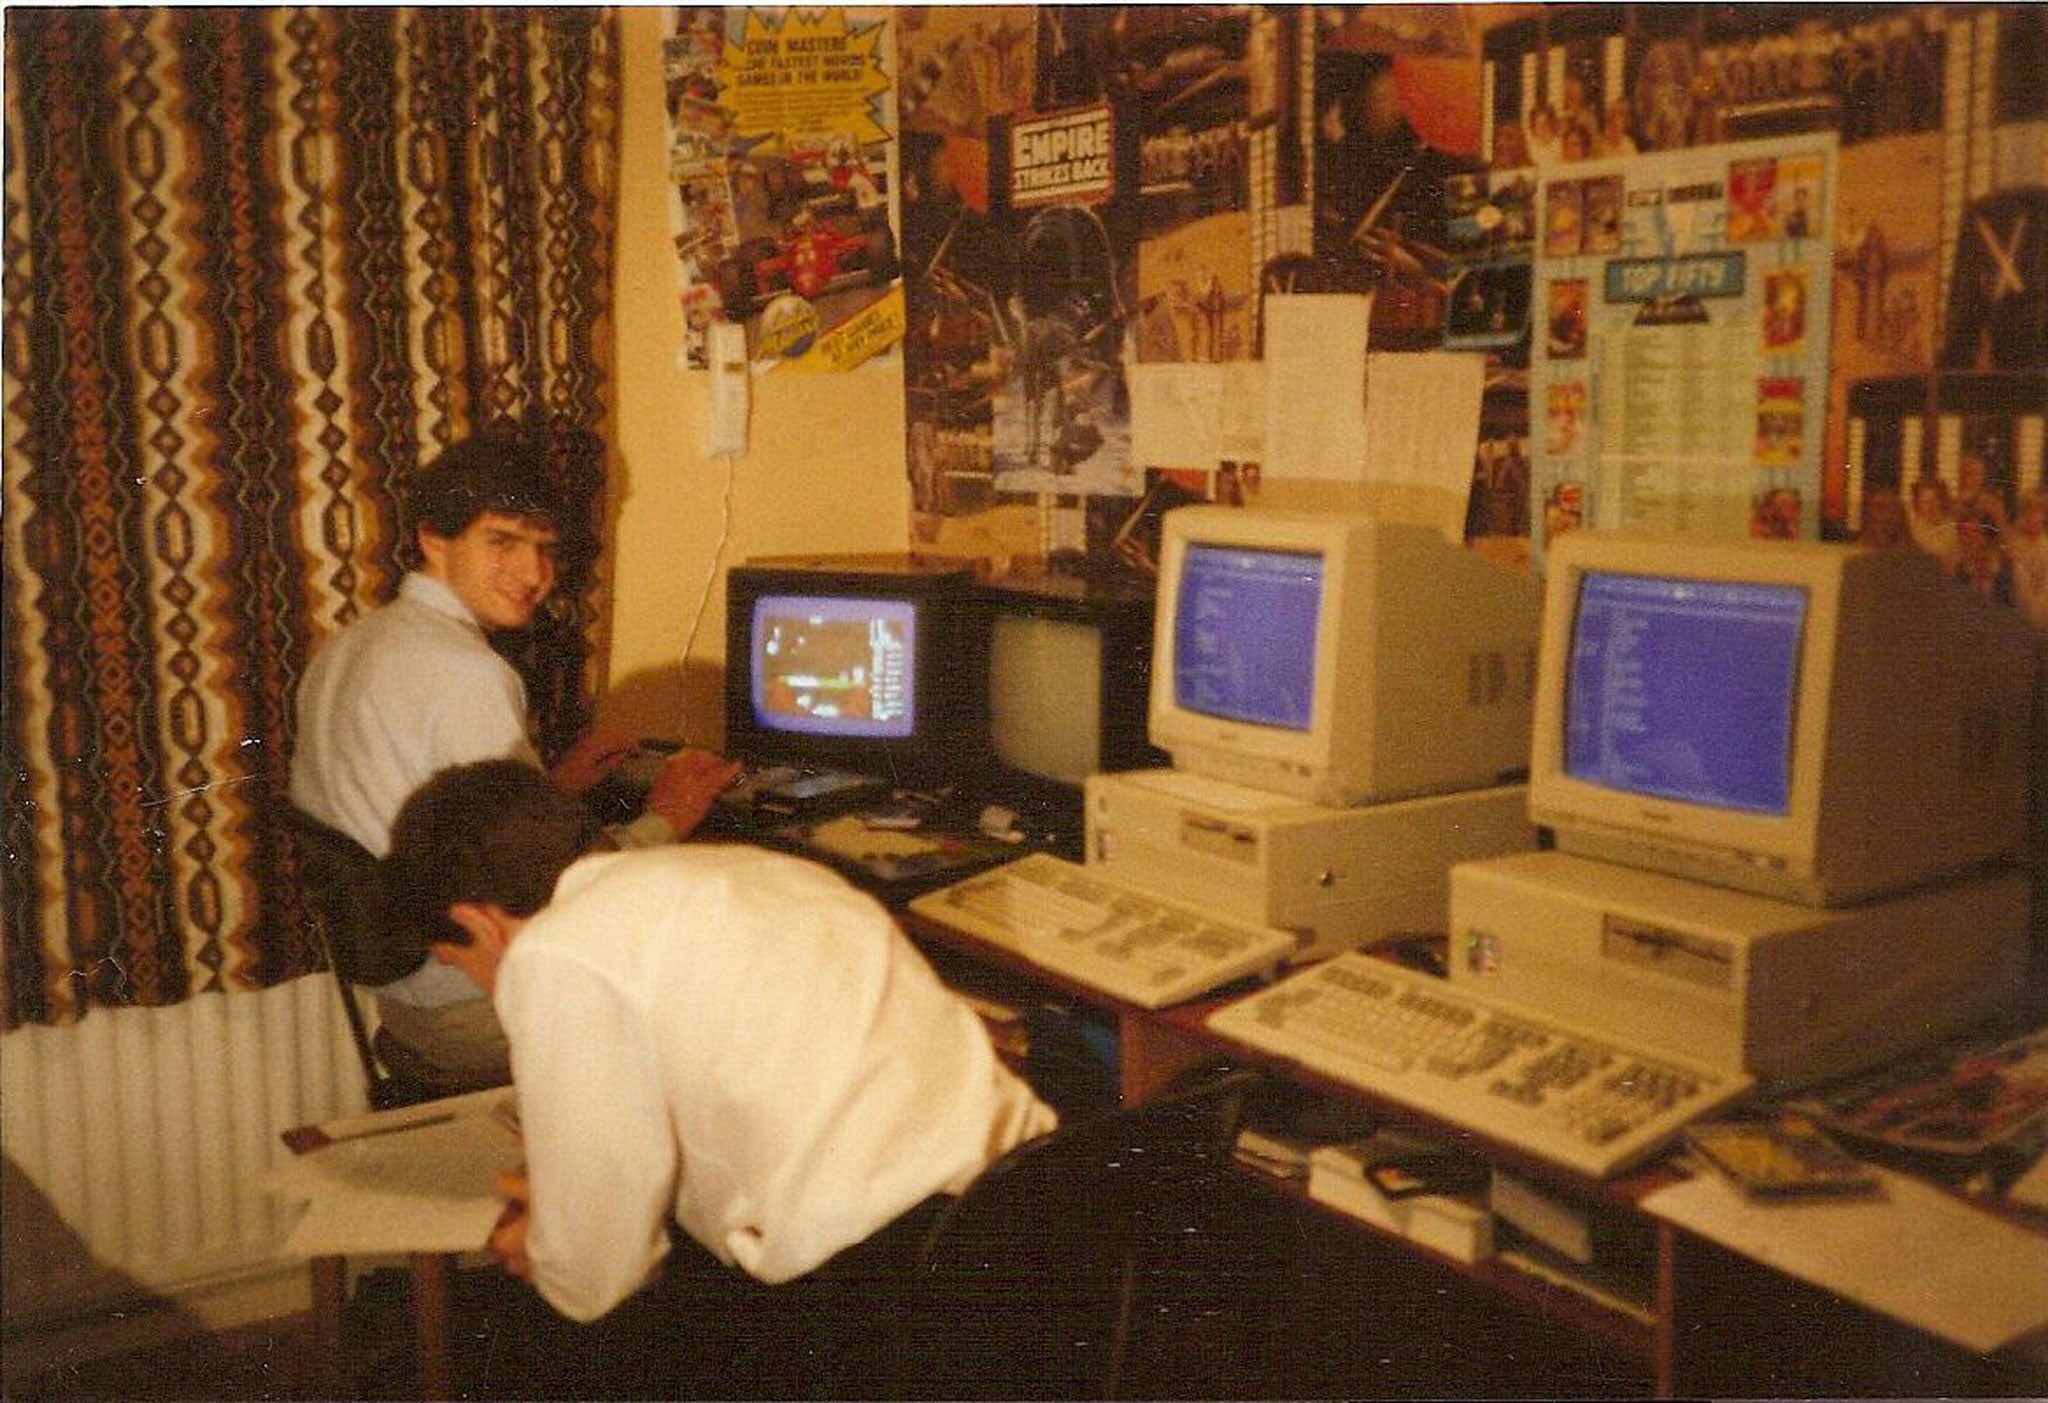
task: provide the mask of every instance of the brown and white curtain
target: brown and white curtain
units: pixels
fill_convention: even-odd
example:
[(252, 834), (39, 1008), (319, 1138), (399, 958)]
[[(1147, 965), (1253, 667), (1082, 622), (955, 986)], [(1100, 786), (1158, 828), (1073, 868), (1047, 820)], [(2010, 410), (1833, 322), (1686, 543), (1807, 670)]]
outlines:
[[(293, 865), (264, 818), (288, 771), (294, 689), (315, 646), (359, 613), (389, 598), (407, 561), (396, 506), (409, 473), (481, 421), (506, 418), (548, 427), (565, 472), (601, 471), (589, 456), (606, 428), (618, 101), (617, 20), (603, 9), (12, 9), (6, 17), (4, 323), (0, 432), (4, 437), (4, 892), (0, 892), (0, 1024), (68, 1021), (94, 1006), (171, 1004), (202, 992), (267, 986), (316, 966), (300, 932)], [(600, 613), (585, 551), (562, 589), (563, 607), (517, 650), (549, 740), (581, 724)]]

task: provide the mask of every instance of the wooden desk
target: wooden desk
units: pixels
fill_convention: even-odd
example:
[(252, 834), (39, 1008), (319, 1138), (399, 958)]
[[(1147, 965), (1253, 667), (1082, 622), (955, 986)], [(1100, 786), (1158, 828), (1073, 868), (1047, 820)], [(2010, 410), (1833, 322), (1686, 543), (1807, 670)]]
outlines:
[[(324, 1255), (311, 1256), (312, 1324), (327, 1363), (333, 1397), (352, 1395), (354, 1381), (346, 1376), (342, 1326), (348, 1291), (347, 1254), (405, 1258), (410, 1265), (412, 1322), (418, 1348), (419, 1396), (433, 1400), (449, 1398), (454, 1387), (451, 1359), (450, 1300), (456, 1257), (479, 1248), (499, 1207), (491, 1186), (496, 1173), (517, 1163), (517, 1134), (503, 1114), (509, 1091), (501, 1087), (290, 1130), (282, 1138), (295, 1155), (348, 1154), (357, 1140), (388, 1145), (381, 1137), (400, 1131), (437, 1139), (442, 1171), (455, 1177), (448, 1185), (455, 1206), (440, 1199), (424, 1200), (419, 1214), (393, 1208), (383, 1198), (361, 1199), (361, 1185), (316, 1166), (285, 1189), (308, 1198), (313, 1206), (292, 1237), (310, 1233), (299, 1249)], [(323, 1206), (339, 1217), (320, 1219)]]
[[(1592, 1180), (1216, 1034), (1205, 1023), (1222, 999), (1152, 1012), (1123, 1003), (928, 918), (905, 913), (905, 928), (928, 948), (974, 961), (1014, 986), (1054, 992), (1113, 1020), (1120, 1039), (1119, 1091), (1128, 1103), (1152, 1097), (1186, 1067), (1219, 1054), (1384, 1118), (1407, 1122), (1593, 1209), (1630, 1218), (1653, 1246), (1651, 1294), (1640, 1310), (1613, 1308), (1498, 1260), (1460, 1263), (1311, 1200), (1300, 1186), (1247, 1168), (1246, 1176), (1291, 1210), (1284, 1222), (1327, 1261), (1364, 1260), (1375, 1274), (1414, 1276), (1411, 1283), (1375, 1282), (1377, 1294), (1421, 1303), (1455, 1288), (1493, 1301), (1556, 1340), (1559, 1328), (1586, 1353), (1592, 1378), (1600, 1377), (1606, 1359), (1618, 1370), (1604, 1391), (1680, 1396), (1693, 1394), (2040, 1395), (2048, 1392), (2048, 1372), (2039, 1356), (1976, 1356), (1709, 1243), (1639, 1209), (1642, 1197), (1680, 1177), (1668, 1160), (1615, 1180)], [(1277, 1325), (1287, 1350), (1315, 1330), (1297, 1318)], [(1549, 1374), (1505, 1380), (1522, 1391), (1556, 1391)], [(1326, 1390), (1334, 1381), (1318, 1377), (1277, 1391), (1303, 1394)], [(1332, 1314), (1312, 1286), (1300, 1299), (1312, 1313)], [(1548, 1370), (1552, 1361), (1539, 1345), (1531, 1357), (1535, 1370)]]

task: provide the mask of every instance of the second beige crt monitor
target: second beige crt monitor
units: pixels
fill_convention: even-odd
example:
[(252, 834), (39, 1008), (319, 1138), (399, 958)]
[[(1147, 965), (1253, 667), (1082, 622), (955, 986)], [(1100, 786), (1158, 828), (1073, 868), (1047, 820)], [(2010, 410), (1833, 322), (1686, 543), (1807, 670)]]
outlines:
[(1528, 577), (1467, 552), (1430, 528), (1364, 516), (1191, 505), (1163, 517), (1149, 718), (1150, 736), (1178, 770), (1335, 808), (1491, 786), (1519, 777), (1527, 762), (1538, 594)]
[(1810, 905), (1851, 904), (1970, 870), (2020, 851), (2026, 826), (2027, 749), (2035, 682), (2035, 646), (2015, 614), (1949, 580), (1929, 556), (1822, 544), (1724, 542), (1585, 532), (1562, 536), (1549, 552), (1530, 774), (1531, 816), (1568, 852)]

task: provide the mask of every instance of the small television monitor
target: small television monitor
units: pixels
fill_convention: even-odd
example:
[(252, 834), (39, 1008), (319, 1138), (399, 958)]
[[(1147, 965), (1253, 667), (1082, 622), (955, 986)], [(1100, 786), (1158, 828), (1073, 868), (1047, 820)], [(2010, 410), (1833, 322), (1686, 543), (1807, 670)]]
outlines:
[(1149, 583), (1098, 583), (1062, 575), (987, 580), (981, 590), (987, 630), (989, 775), (985, 787), (992, 797), (1021, 810), (1056, 844), (1065, 836), (1078, 856), (1082, 827), (1082, 786), (1088, 775), (1164, 764), (1167, 758), (1148, 743), (1146, 718), (1151, 672), (1153, 597)]
[(732, 568), (727, 578), (726, 750), (745, 761), (849, 770), (892, 783), (923, 784), (954, 777), (982, 730), (982, 664), (973, 610), (971, 569), (894, 555), (760, 558)]
[(1491, 786), (1520, 779), (1527, 763), (1540, 591), (1527, 575), (1468, 552), (1429, 528), (1350, 512), (1306, 513), (1198, 505), (1169, 511), (1163, 522), (1149, 719), (1151, 739), (1184, 770), (1334, 807)]
[(1567, 851), (1811, 905), (1847, 904), (1951, 875), (2020, 851), (2026, 822), (2028, 755), (2035, 663), (2033, 645), (2014, 613), (1974, 594), (1916, 552), (1801, 543), (1694, 540), (1579, 531), (1559, 539), (1549, 556), (1530, 780), (1531, 816)]

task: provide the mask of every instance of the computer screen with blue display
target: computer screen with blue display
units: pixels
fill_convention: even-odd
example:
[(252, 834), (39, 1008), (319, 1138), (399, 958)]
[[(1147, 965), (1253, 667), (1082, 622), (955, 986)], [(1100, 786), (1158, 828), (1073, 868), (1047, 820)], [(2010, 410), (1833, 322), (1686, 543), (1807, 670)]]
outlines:
[(1546, 598), (1530, 772), (1531, 815), (1568, 851), (1809, 904), (1846, 904), (1900, 890), (2016, 852), (2024, 840), (2034, 649), (2013, 613), (1973, 594), (1924, 555), (1818, 544), (1682, 539), (1580, 531), (1559, 539), (1546, 562)]
[[(1309, 730), (1313, 715), (1318, 620), (1325, 580), (1323, 556), (1311, 551), (1259, 549), (1191, 543), (1183, 564), (1175, 632), (1173, 693), (1187, 709), (1212, 716), (1299, 731)], [(1235, 621), (1257, 617), (1260, 627), (1244, 628)]]
[(1343, 806), (1495, 785), (1519, 777), (1527, 758), (1539, 591), (1526, 575), (1469, 553), (1429, 528), (1352, 513), (1307, 513), (1198, 505), (1172, 510), (1163, 518), (1149, 722), (1151, 737), (1179, 769), (1321, 804)]
[(752, 762), (842, 768), (893, 783), (920, 783), (955, 774), (982, 727), (984, 658), (970, 596), (971, 572), (956, 565), (931, 565), (896, 557), (818, 557), (757, 560), (732, 569), (727, 580), (726, 748), (732, 755)]
[(1589, 571), (1581, 580), (1578, 619), (1572, 638), (1566, 701), (1566, 773), (1613, 789), (1757, 813), (1784, 814), (1790, 801), (1792, 734), (1807, 596), (1797, 585), (1680, 580)]

